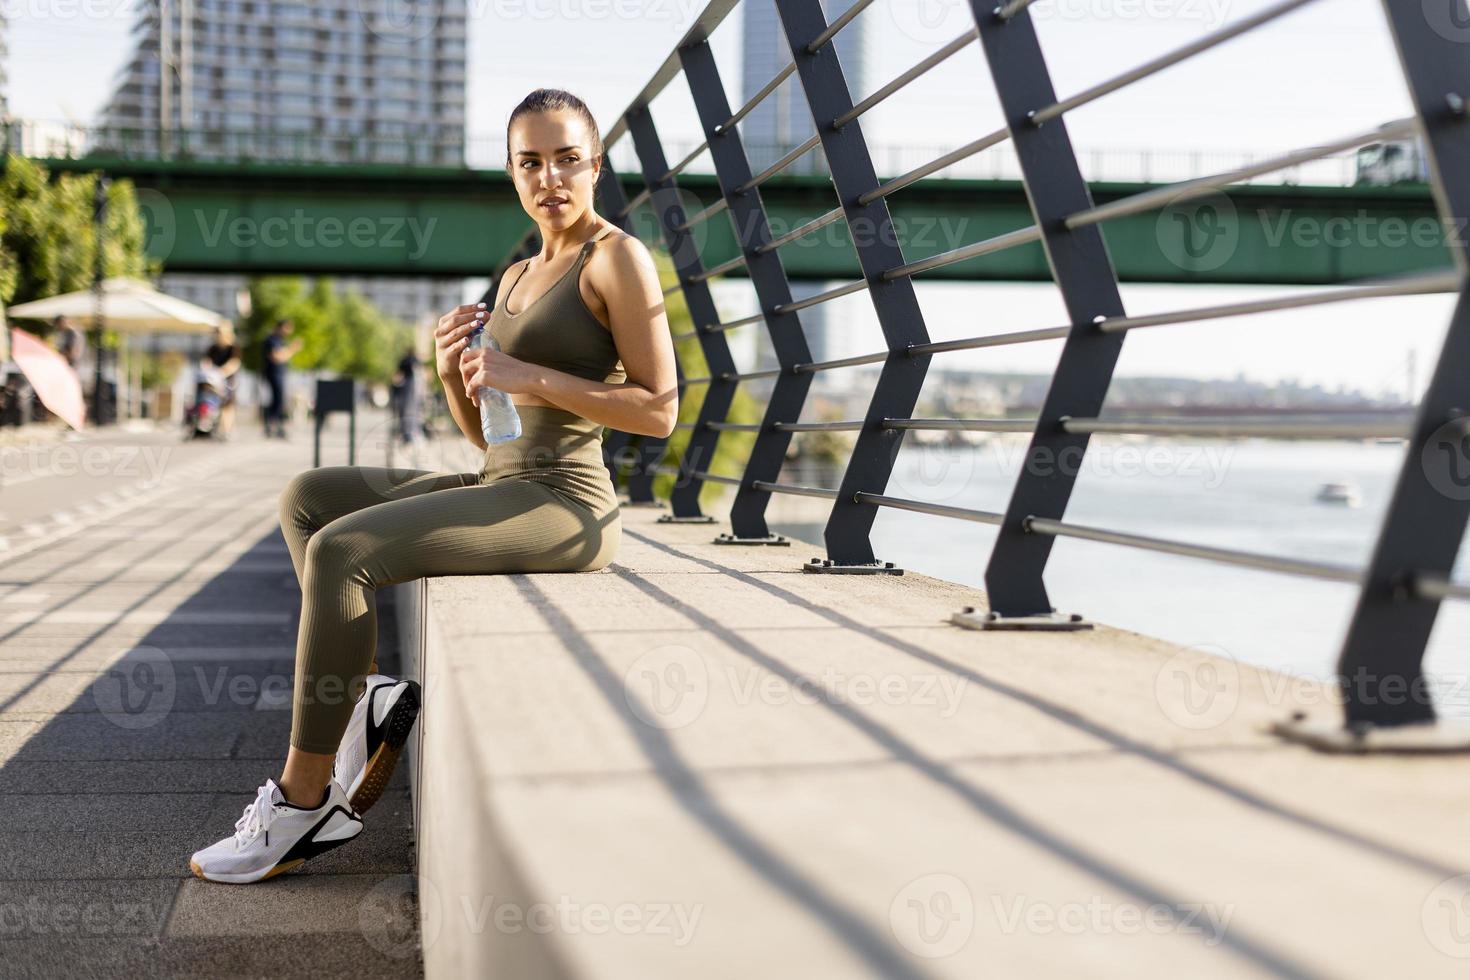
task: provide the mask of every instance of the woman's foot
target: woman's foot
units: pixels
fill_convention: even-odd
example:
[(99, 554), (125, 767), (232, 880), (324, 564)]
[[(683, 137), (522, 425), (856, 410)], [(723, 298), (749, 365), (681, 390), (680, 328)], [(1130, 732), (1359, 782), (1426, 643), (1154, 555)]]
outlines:
[(334, 778), (344, 789), (352, 807), (357, 813), (364, 813), (378, 800), (388, 783), (420, 709), (420, 686), (415, 682), (374, 674), (367, 678), (364, 691), (355, 706), (336, 756)]
[(350, 806), (340, 785), (331, 779), (319, 806), (310, 809), (290, 803), (274, 780), (267, 780), (236, 823), (236, 833), (192, 855), (190, 865), (195, 875), (206, 880), (229, 883), (249, 883), (263, 880), (292, 869), (311, 857), (351, 840), (363, 830), (363, 822)]

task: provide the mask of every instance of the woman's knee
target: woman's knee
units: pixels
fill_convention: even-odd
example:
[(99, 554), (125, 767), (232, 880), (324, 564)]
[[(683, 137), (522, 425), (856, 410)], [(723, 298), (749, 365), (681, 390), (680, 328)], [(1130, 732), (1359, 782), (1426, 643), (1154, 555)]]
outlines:
[(302, 470), (290, 479), (282, 490), (279, 501), (279, 514), (283, 528), (300, 523), (310, 526), (319, 526), (324, 523), (325, 502), (333, 487), (339, 486), (357, 467), (329, 466)]
[(384, 556), (375, 548), (373, 535), (360, 527), (349, 526), (347, 520), (339, 519), (319, 529), (308, 539), (305, 554), (305, 566), (313, 577), (325, 576), (340, 581), (352, 581), (369, 588), (377, 588)]

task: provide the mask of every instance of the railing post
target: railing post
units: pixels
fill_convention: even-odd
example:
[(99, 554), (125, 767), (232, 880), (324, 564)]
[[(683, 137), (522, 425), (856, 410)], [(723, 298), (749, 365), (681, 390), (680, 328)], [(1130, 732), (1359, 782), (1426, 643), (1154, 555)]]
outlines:
[[(657, 505), (652, 487), (655, 470), (667, 446), (667, 438), (643, 435), (637, 445), (633, 446), (631, 433), (613, 429), (604, 440), (604, 461), (615, 484), (619, 462), (627, 455), (633, 456), (627, 479), (629, 503), (635, 505)], [(601, 172), (596, 190), (604, 216), (631, 234), (631, 216), (628, 212), (628, 198), (607, 154), (604, 154)], [(675, 365), (678, 372), (678, 390), (681, 397), (684, 389), (682, 367)]]
[[(1439, 598), (1415, 587), (1421, 580), (1450, 578), (1470, 514), (1470, 292), (1463, 283), (1433, 376), (1420, 404), (1399, 475), (1338, 661), (1338, 679), (1345, 697), (1344, 722), (1358, 732), (1366, 726), (1393, 726), (1433, 720), (1436, 712), (1422, 672), (1422, 660), (1439, 608)], [(1418, 1), (1384, 0), (1383, 4), (1432, 162), (1430, 180), (1456, 266), (1463, 277), (1468, 266), (1463, 220), (1470, 212), (1470, 68), (1462, 42), (1437, 26)]]
[(888, 350), (887, 355), (823, 534), (830, 561), (805, 563), (804, 571), (901, 573), (894, 564), (876, 560), (869, 539), (877, 508), (855, 500), (859, 491), (883, 494), (903, 438), (903, 430), (883, 428), (882, 419), (911, 417), (924, 381), (931, 355), (910, 356), (905, 348), (930, 340), (912, 282), (907, 275), (885, 281), (883, 273), (904, 263), (885, 197), (879, 197), (864, 205), (858, 203), (859, 196), (880, 186), (859, 120), (834, 130), (830, 122), (854, 107), (832, 38), (812, 53), (806, 48), (828, 26), (819, 0), (776, 0), (776, 5), (837, 194)]
[[(670, 170), (648, 106), (629, 117), (629, 128), (643, 171), (644, 181), (650, 192), (650, 204), (677, 272), (695, 326), (717, 322), (718, 316), (707, 281), (694, 278), (704, 269), (694, 238), (683, 227), (688, 219), (679, 197), (675, 178), (666, 176)], [(713, 523), (713, 518), (701, 513), (698, 497), (704, 481), (694, 473), (711, 464), (720, 432), (708, 427), (707, 422), (725, 419), (733, 398), (736, 382), (727, 376), (736, 371), (723, 333), (700, 331), (699, 340), (710, 378), (689, 442), (679, 460), (678, 472), (671, 500), (673, 514), (660, 517), (661, 522)]]
[(1065, 433), (1059, 421), (1065, 416), (1096, 417), (1102, 408), (1122, 344), (1122, 336), (1096, 330), (1095, 319), (1124, 314), (1114, 268), (1097, 225), (1068, 230), (1062, 219), (1093, 206), (1062, 117), (1035, 126), (1027, 114), (1056, 102), (1054, 89), (1028, 10), (1022, 9), (1007, 19), (998, 18), (993, 0), (970, 0), (981, 43), (1012, 139), (1037, 228), (1071, 324), (992, 552), (985, 577), (991, 612), (1005, 618), (1046, 620), (1053, 612), (1043, 580), (1053, 538), (1027, 532), (1028, 517), (1062, 518), (1086, 453), (1088, 435)]
[[(733, 114), (708, 41), (680, 50), (681, 60), (742, 253), (782, 373), (778, 375), (731, 509), (732, 533), (718, 535), (715, 543), (790, 545), (788, 538), (770, 533), (764, 515), (771, 494), (751, 488), (753, 481), (776, 481), (793, 433), (774, 429), (774, 422), (797, 422), (812, 381), (812, 373), (795, 373), (794, 366), (811, 360), (798, 315), (793, 310), (780, 314), (768, 312), (793, 300), (778, 250), (756, 251), (772, 239), (759, 189), (737, 190), (754, 177), (737, 127), (722, 128)], [(698, 331), (709, 330), (710, 324), (695, 324)]]

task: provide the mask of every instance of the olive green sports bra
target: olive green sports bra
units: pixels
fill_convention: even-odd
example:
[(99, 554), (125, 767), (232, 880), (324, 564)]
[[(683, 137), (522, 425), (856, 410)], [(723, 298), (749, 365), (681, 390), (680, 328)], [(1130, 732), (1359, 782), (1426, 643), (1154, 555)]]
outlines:
[(506, 309), (510, 296), (529, 263), (522, 270), (503, 301), (492, 310), (487, 329), (503, 352), (526, 362), (538, 364), (580, 377), (612, 384), (625, 383), (626, 375), (610, 331), (593, 315), (580, 294), (579, 273), (592, 245), (614, 229), (606, 228), (585, 243), (569, 269), (544, 293), (518, 314), (511, 314)]

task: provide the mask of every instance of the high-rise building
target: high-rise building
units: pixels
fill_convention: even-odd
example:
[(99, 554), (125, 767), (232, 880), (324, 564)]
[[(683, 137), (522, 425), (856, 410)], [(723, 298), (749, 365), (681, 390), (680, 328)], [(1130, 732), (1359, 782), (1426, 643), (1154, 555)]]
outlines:
[(6, 40), (6, 26), (4, 10), (0, 10), (0, 122), (7, 121), (9, 117), (8, 105), (6, 93), (8, 81), (6, 71), (6, 64), (8, 57), (8, 50)]
[[(738, 123), (741, 137), (754, 173), (759, 173), (811, 137), (816, 130), (798, 78), (793, 74)], [(743, 18), (741, 105), (748, 101), (790, 61), (790, 50), (773, 0), (745, 0)], [(870, 93), (870, 31), (865, 14), (859, 14), (839, 32), (833, 42), (854, 103)], [(825, 303), (798, 312), (814, 362), (840, 357), (841, 338), (833, 337)], [(790, 166), (786, 173), (828, 173), (820, 145)], [(828, 288), (826, 281), (792, 282), (793, 299), (801, 299)], [(775, 367), (776, 361), (768, 340), (763, 337), (757, 344), (757, 371)], [(856, 0), (823, 0), (828, 24), (852, 7)], [(777, 235), (791, 229), (772, 229)]]
[[(185, 148), (191, 157), (332, 162), (412, 163), (447, 166), (463, 166), (465, 137), (466, 8), (461, 0), (319, 0), (313, 3), (266, 0), (149, 0), (134, 27), (136, 47), (103, 114), (97, 141), (115, 141), (135, 152), (172, 153)], [(387, 312), (410, 321), (429, 311), (441, 312), (460, 302), (462, 280), (377, 278), (337, 280), (363, 294)], [(244, 277), (165, 275), (163, 288), (231, 316)]]

